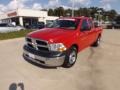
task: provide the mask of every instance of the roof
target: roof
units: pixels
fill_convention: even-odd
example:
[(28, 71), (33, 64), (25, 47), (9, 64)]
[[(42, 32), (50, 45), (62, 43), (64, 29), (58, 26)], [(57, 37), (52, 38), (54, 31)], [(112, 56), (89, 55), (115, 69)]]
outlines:
[(31, 9), (14, 9), (16, 10), (9, 11), (5, 13), (0, 15), (0, 19), (4, 19), (18, 16), (32, 17), (47, 17), (47, 11), (43, 11)]

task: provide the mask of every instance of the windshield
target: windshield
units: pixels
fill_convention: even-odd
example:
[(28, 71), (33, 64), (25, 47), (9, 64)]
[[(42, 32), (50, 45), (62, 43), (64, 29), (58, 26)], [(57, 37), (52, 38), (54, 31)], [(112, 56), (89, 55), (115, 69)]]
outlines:
[(56, 20), (46, 25), (47, 28), (61, 28), (72, 29), (76, 29), (79, 23), (79, 21), (71, 20)]

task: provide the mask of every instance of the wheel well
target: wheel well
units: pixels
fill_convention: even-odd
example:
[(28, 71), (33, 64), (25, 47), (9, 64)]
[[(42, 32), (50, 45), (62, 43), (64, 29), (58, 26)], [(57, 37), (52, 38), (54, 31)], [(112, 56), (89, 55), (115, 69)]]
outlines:
[(98, 38), (101, 37), (101, 33), (100, 35), (99, 33)]
[(75, 47), (77, 50), (78, 53), (79, 48), (77, 44), (74, 44), (70, 47)]

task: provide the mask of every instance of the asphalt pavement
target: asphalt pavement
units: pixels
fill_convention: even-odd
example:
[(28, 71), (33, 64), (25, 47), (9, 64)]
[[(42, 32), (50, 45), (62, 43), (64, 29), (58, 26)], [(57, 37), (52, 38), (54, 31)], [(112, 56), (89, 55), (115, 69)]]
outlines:
[(60, 67), (56, 68), (46, 68), (36, 65), (33, 64), (23, 59), (22, 54), (23, 52), (24, 38), (15, 39), (11, 40), (0, 41), (0, 90), (120, 90), (120, 30), (104, 30), (102, 39), (101, 41), (101, 45), (97, 48), (89, 47), (80, 52), (76, 63), (73, 67), (68, 69)]

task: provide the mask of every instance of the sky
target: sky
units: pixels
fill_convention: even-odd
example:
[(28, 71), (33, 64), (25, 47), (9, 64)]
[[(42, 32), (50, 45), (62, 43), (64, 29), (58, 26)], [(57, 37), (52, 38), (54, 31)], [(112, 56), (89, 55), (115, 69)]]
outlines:
[[(37, 9), (39, 10), (44, 8), (49, 9), (49, 8), (53, 8), (61, 6), (65, 8), (66, 9), (71, 8), (72, 6), (73, 0), (0, 0), (0, 14), (10, 10), (13, 10), (19, 7), (20, 8), (28, 8)], [(75, 4), (75, 8), (84, 7), (90, 7), (94, 6), (105, 8), (103, 9), (108, 10), (115, 9), (119, 14), (120, 12), (120, 0), (74, 0)]]

